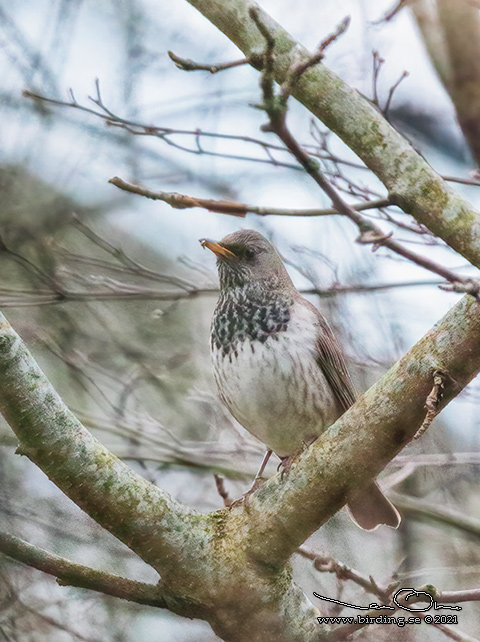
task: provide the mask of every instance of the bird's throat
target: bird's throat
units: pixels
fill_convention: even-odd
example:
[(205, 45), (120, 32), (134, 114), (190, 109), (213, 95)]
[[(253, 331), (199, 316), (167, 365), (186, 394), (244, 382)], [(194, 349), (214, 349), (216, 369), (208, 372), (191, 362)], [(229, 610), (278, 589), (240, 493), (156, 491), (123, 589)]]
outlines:
[(217, 350), (226, 355), (237, 350), (239, 343), (245, 341), (265, 343), (268, 339), (278, 337), (278, 334), (286, 331), (291, 314), (290, 309), (293, 303), (293, 297), (280, 295), (278, 291), (270, 292), (247, 287), (224, 290), (220, 295), (213, 317), (211, 332), (211, 342), (212, 350)]

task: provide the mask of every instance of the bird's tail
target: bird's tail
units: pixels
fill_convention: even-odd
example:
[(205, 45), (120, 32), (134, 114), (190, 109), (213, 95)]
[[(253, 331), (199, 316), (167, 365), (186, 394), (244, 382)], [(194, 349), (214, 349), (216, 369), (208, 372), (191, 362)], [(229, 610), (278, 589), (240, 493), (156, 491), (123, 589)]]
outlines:
[(365, 530), (373, 530), (383, 524), (397, 529), (401, 521), (401, 517), (398, 511), (388, 499), (384, 495), (375, 481), (374, 481), (355, 495), (350, 498), (347, 506), (353, 519), (359, 527)]

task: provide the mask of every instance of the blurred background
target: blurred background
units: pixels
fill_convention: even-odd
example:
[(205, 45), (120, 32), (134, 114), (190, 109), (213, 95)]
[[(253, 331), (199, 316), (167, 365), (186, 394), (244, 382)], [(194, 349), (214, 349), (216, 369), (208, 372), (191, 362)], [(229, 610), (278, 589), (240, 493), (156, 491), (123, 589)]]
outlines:
[[(0, 1), (0, 306), (72, 410), (106, 446), (150, 480), (193, 508), (204, 512), (223, 506), (212, 474), (223, 475), (228, 493), (235, 498), (247, 489), (263, 455), (263, 446), (236, 424), (217, 400), (209, 359), (209, 325), (218, 289), (214, 257), (199, 246), (198, 237), (219, 238), (242, 227), (259, 229), (277, 245), (295, 282), (328, 318), (344, 345), (359, 389), (367, 389), (459, 299), (457, 295), (438, 290), (439, 278), (383, 251), (356, 244), (357, 230), (338, 216), (296, 217), (279, 216), (238, 218), (197, 209), (181, 210), (118, 190), (107, 181), (114, 175), (159, 190), (268, 207), (302, 209), (329, 207), (329, 203), (272, 136), (259, 131), (266, 116), (251, 106), (259, 101), (258, 73), (245, 65), (216, 74), (179, 71), (166, 51), (203, 63), (229, 62), (241, 57), (235, 47), (184, 0), (36, 0)], [(420, 0), (395, 4), (390, 0), (299, 1), (293, 12), (288, 0), (261, 0), (261, 5), (311, 50), (347, 15), (352, 17), (348, 32), (328, 49), (325, 64), (378, 106), (442, 176), (459, 179), (451, 185), (475, 205), (480, 204), (480, 188), (474, 172), (479, 163), (471, 138), (467, 145), (452, 98), (457, 61), (449, 53), (435, 1)], [(384, 473), (381, 485), (394, 491), (405, 516), (401, 531), (360, 532), (342, 510), (306, 543), (308, 549), (330, 556), (385, 584), (396, 578), (404, 587), (433, 584), (444, 591), (480, 586), (480, 538), (478, 382), (474, 382), (442, 414), (422, 439), (409, 445)], [(20, 641), (210, 642), (217, 639), (205, 623), (72, 588), (58, 587), (52, 578), (0, 556), (0, 639)], [(154, 571), (75, 507), (29, 460), (15, 455), (16, 439), (4, 422), (0, 426), (0, 519), (3, 529), (72, 560), (145, 581), (157, 582)], [(386, 190), (345, 146), (291, 99), (289, 122), (293, 133), (320, 159), (323, 169), (351, 204), (386, 197)], [(412, 248), (468, 275), (475, 271), (402, 211), (390, 206), (365, 212)], [(355, 585), (314, 569), (310, 560), (296, 556), (293, 562), (296, 579), (313, 602), (312, 591), (357, 604), (368, 604), (372, 598)], [(394, 630), (396, 640), (440, 640), (444, 634), (423, 624)], [(479, 633), (479, 607), (473, 602), (460, 610), (458, 628), (472, 636)], [(389, 626), (361, 631), (357, 639), (383, 640), (394, 633)], [(465, 2), (476, 17), (469, 24), (478, 30), (478, 7)]]

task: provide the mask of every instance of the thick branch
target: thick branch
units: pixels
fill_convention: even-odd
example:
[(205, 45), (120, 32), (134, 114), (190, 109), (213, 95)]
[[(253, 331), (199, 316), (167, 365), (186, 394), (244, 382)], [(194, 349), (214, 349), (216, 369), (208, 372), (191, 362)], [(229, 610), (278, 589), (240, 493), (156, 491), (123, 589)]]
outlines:
[(56, 577), (59, 584), (88, 589), (142, 604), (164, 608), (168, 608), (167, 603), (158, 586), (153, 585), (124, 578), (78, 564), (34, 546), (19, 538), (0, 531), (0, 551), (15, 560)]
[[(386, 186), (391, 200), (413, 216), (476, 266), (480, 268), (480, 215), (465, 201), (456, 195), (431, 167), (367, 100), (345, 83), (322, 64), (308, 70), (294, 87), (292, 94), (333, 131), (355, 152)], [(254, 3), (243, 0), (187, 0), (241, 49), (247, 58), (265, 50), (265, 40), (250, 17), (249, 10)], [(300, 64), (310, 59), (310, 54), (264, 11), (258, 8), (259, 16), (275, 39), (274, 76), (277, 83), (283, 83), (293, 64)]]
[(61, 490), (105, 528), (124, 542), (162, 574), (161, 595), (169, 609), (179, 614), (207, 619), (221, 637), (234, 641), (290, 642), (299, 639), (309, 642), (317, 642), (321, 637), (314, 618), (317, 612), (300, 589), (292, 583), (288, 569), (275, 572), (249, 563), (243, 545), (232, 544), (222, 533), (223, 516), (217, 513), (201, 516), (181, 506), (166, 493), (136, 474), (101, 445), (80, 423), (62, 402), (16, 333), (1, 314), (0, 319), (0, 409), (21, 442), (19, 450), (37, 464)]
[[(441, 409), (464, 388), (480, 369), (480, 306), (470, 297), (465, 297), (386, 374), (310, 447), (299, 456), (298, 461), (292, 465), (285, 482), (277, 475), (250, 497), (248, 510), (251, 538), (247, 545), (255, 557), (277, 563), (287, 559), (301, 543), (345, 503), (349, 494), (356, 491), (381, 472), (387, 463), (412, 439), (425, 417), (425, 401), (431, 390), (435, 371), (442, 370), (446, 375), (444, 396), (440, 405)], [(234, 508), (232, 512), (232, 528), (245, 535), (243, 521), (248, 518)]]
[(169, 570), (176, 571), (178, 564), (188, 549), (187, 540), (195, 519), (194, 514), (179, 504), (165, 492), (154, 486), (123, 463), (99, 443), (82, 425), (65, 405), (36, 363), (22, 341), (1, 313), (0, 315), (0, 410), (20, 440), (19, 453), (25, 455), (40, 467), (61, 490), (95, 520), (157, 569), (161, 559), (166, 562), (162, 570), (168, 575)]

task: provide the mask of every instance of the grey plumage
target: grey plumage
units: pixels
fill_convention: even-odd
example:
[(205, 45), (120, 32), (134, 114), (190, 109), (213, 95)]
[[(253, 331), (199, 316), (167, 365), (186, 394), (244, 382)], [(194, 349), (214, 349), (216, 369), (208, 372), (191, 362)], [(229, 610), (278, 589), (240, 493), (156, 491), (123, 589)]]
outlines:
[[(200, 241), (216, 254), (221, 290), (212, 321), (211, 336), (211, 349), (214, 373), (220, 397), (233, 415), (241, 424), (281, 458), (294, 455), (318, 436), (355, 402), (356, 394), (341, 349), (325, 319), (315, 307), (298, 293), (274, 247), (260, 233), (250, 230), (242, 230), (226, 236), (220, 243), (207, 240)], [(382, 523), (395, 527), (400, 523), (398, 513), (373, 481), (368, 487), (349, 499), (349, 509), (355, 520), (362, 528), (371, 529)]]

